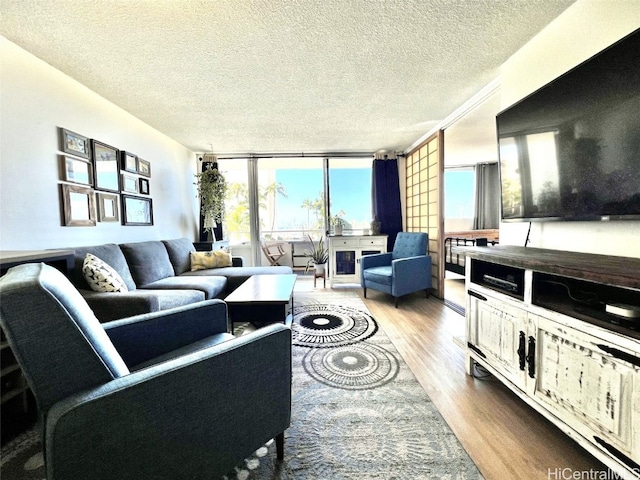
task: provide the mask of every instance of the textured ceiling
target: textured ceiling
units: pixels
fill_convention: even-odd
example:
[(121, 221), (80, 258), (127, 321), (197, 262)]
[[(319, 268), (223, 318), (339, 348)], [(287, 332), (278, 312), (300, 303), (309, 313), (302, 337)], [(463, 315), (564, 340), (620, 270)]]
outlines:
[(331, 152), (404, 150), (493, 79), (502, 63), (570, 5), (575, 0), (200, 0), (1, 0), (0, 31), (2, 35), (195, 152)]

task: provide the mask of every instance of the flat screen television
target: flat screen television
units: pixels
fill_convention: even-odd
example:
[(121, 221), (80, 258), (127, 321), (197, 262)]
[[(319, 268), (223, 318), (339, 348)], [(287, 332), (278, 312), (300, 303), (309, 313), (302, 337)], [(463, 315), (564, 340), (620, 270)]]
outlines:
[(640, 29), (496, 115), (501, 187), (501, 212), (503, 221), (577, 221), (640, 220)]

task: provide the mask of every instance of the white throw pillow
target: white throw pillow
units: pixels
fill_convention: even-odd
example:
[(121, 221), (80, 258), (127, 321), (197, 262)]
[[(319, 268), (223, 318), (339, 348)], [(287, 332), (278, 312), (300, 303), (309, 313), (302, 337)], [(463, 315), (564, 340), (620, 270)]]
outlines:
[(121, 276), (109, 265), (94, 255), (87, 253), (84, 260), (82, 269), (83, 275), (92, 290), (99, 292), (127, 292), (128, 288)]

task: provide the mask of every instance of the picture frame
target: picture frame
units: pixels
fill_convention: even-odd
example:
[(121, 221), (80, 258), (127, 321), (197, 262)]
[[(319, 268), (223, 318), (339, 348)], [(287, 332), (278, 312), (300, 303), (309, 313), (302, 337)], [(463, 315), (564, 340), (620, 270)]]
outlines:
[(119, 222), (120, 218), (119, 213), (119, 194), (114, 194), (97, 192), (98, 214), (98, 221), (103, 222)]
[(148, 195), (150, 191), (149, 184), (149, 180), (146, 178), (139, 178), (139, 193), (142, 194)]
[(138, 173), (138, 157), (131, 153), (124, 151), (120, 151), (121, 159), (121, 169), (133, 173)]
[(150, 162), (142, 159), (138, 158), (138, 164), (137, 173), (146, 177), (150, 177), (151, 173)]
[(88, 160), (69, 156), (61, 156), (62, 174), (62, 179), (65, 181), (80, 184), (92, 186), (94, 181), (93, 170), (93, 164)]
[(152, 199), (147, 197), (141, 197), (123, 194), (121, 197), (122, 199), (122, 224), (128, 226), (132, 225), (143, 226), (149, 226), (153, 225), (153, 216)]
[(64, 128), (60, 128), (60, 134), (61, 150), (66, 153), (79, 157), (87, 159), (91, 159), (91, 146), (88, 138)]
[(88, 187), (68, 184), (61, 184), (63, 213), (64, 226), (96, 226), (96, 215), (94, 190)]
[(122, 192), (135, 193), (139, 193), (139, 186), (138, 177), (130, 175), (123, 173), (121, 176), (121, 186)]
[(118, 149), (103, 143), (96, 140), (92, 140), (92, 149), (94, 169), (94, 186), (96, 189), (114, 192), (119, 192), (119, 184)]

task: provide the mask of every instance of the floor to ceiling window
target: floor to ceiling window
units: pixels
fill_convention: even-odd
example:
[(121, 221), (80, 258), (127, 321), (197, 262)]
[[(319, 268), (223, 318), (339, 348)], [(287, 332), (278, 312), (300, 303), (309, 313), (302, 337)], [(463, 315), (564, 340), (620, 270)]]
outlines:
[(361, 234), (365, 229), (369, 229), (372, 219), (371, 185), (372, 173), (372, 158), (329, 158), (329, 171), (330, 213), (332, 217), (338, 215), (344, 220), (344, 233)]
[[(226, 213), (223, 225), (224, 239), (237, 248), (244, 244), (253, 262), (265, 263), (260, 258), (260, 242), (284, 242), (288, 249), (288, 263), (297, 266), (305, 265), (303, 251), (307, 244), (309, 235), (315, 240), (325, 235), (328, 230), (328, 214), (341, 216), (345, 222), (344, 234), (357, 234), (370, 227), (371, 217), (371, 157), (339, 158), (306, 157), (301, 158), (283, 157), (252, 159), (218, 159), (218, 165), (228, 183)], [(258, 219), (252, 220), (252, 203)], [(256, 175), (251, 174), (254, 166)]]

